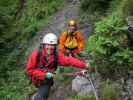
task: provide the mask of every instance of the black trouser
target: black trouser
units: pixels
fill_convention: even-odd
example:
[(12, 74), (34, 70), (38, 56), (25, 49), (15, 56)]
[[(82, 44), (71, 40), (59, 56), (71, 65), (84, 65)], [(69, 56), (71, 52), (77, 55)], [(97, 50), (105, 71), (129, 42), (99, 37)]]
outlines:
[(53, 80), (47, 80), (49, 81), (45, 80), (45, 82), (41, 84), (38, 88), (38, 89), (34, 98), (34, 100), (47, 100), (49, 91), (50, 91), (50, 89), (53, 84)]

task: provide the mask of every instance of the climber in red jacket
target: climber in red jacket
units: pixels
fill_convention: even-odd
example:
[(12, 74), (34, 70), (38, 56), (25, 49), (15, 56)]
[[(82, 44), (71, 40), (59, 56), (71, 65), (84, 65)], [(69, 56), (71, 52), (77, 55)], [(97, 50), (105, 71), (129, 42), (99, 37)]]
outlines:
[(42, 47), (38, 49), (35, 49), (32, 53), (28, 60), (28, 62), (26, 68), (26, 74), (30, 77), (31, 77), (32, 82), (38, 89), (36, 93), (33, 97), (33, 100), (42, 100), (42, 98), (44, 98), (50, 89), (53, 84), (53, 74), (57, 68), (57, 65), (66, 66), (72, 66), (76, 68), (84, 69), (88, 69), (89, 66), (83, 62), (75, 58), (71, 57), (66, 57), (60, 52), (61, 51), (57, 52), (57, 37), (56, 35), (52, 33), (49, 33), (45, 35), (42, 42)]

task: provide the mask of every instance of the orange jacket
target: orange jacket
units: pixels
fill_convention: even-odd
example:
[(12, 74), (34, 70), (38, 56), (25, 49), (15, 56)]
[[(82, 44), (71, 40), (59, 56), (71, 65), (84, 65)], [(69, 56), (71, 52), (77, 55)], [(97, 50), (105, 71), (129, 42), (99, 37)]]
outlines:
[[(77, 31), (74, 33), (75, 38), (76, 36), (77, 44), (77, 51), (75, 52), (80, 53), (81, 49), (82, 51), (84, 47), (84, 40), (81, 34), (81, 32)], [(67, 40), (68, 37), (70, 37), (67, 32), (63, 32), (60, 37), (59, 42), (59, 46), (60, 50), (64, 53), (66, 52), (65, 44)], [(66, 48), (70, 48), (72, 47), (68, 47)], [(69, 41), (69, 40), (68, 39), (68, 41)]]

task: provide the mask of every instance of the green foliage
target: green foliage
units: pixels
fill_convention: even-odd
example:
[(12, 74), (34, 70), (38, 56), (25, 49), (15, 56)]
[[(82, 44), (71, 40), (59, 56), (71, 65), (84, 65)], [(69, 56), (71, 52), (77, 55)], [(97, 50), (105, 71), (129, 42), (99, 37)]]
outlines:
[(127, 27), (125, 26), (124, 25), (122, 19), (118, 16), (120, 15), (113, 13), (115, 14), (110, 15), (112, 16), (107, 17), (101, 21), (97, 22), (96, 25), (96, 31), (95, 29), (96, 33), (101, 34), (99, 33), (103, 34), (103, 33), (107, 35), (111, 36), (115, 34), (123, 33), (127, 31)]
[[(23, 61), (24, 52), (25, 52), (28, 46), (29, 41), (35, 36), (38, 30), (46, 24), (48, 23), (48, 18), (61, 7), (62, 4), (63, 6), (63, 1), (61, 0), (46, 0), (46, 2), (45, 2), (42, 0), (34, 1), (36, 0), (29, 0), (25, 3), (24, 7), (20, 13), (19, 16), (15, 16), (15, 14), (19, 6), (20, 6), (18, 0), (1, 0), (0, 3), (0, 9), (1, 7), (0, 16), (0, 33), (1, 31), (0, 38), (0, 47), (2, 47), (0, 50), (1, 59), (0, 60), (1, 65), (0, 66), (1, 72), (0, 77), (5, 75), (6, 75), (6, 71), (10, 70), (15, 70), (16, 67), (18, 63)], [(21, 49), (23, 49), (23, 53), (19, 48), (21, 45)]]
[(24, 7), (23, 11), (19, 17), (14, 24), (14, 27), (18, 27), (18, 29), (13, 31), (18, 32), (20, 32), (22, 36), (18, 37), (17, 41), (23, 44), (31, 39), (37, 32), (42, 27), (46, 24), (48, 23), (48, 19), (52, 14), (58, 10), (63, 2), (62, 0), (52, 0), (51, 2), (48, 0), (45, 2), (41, 0), (37, 1), (29, 0), (26, 2), (25, 9)]
[(35, 91), (35, 87), (34, 87), (30, 85), (29, 86), (29, 82), (28, 80), (25, 76), (25, 75), (21, 69), (18, 69), (10, 72), (9, 70), (8, 74), (10, 75), (10, 78), (6, 80), (7, 81), (1, 79), (0, 82), (1, 80), (0, 92), (0, 96), (1, 100), (25, 100), (26, 96), (28, 96), (28, 94), (34, 91)]
[(116, 64), (119, 65), (121, 68), (122, 66), (125, 67), (126, 70), (127, 68), (131, 70), (133, 70), (133, 51), (131, 51), (127, 49), (128, 50), (125, 50), (118, 52), (111, 56), (111, 60), (112, 64), (114, 62), (118, 63)]
[(123, 23), (122, 19), (118, 16), (117, 15), (113, 15), (108, 17), (103, 19), (103, 20), (96, 23), (96, 30), (95, 28), (96, 34), (90, 37), (88, 41), (88, 47), (87, 51), (89, 52), (93, 59), (97, 64), (98, 71), (104, 76), (112, 76), (114, 73), (114, 77), (117, 74), (123, 75), (128, 69), (132, 69), (132, 63), (133, 59), (132, 56), (133, 51), (128, 50), (127, 41), (128, 41), (127, 36), (127, 28)]
[(89, 12), (93, 13), (98, 11), (99, 13), (99, 11), (102, 12), (106, 11), (108, 8), (110, 1), (113, 1), (111, 0), (80, 0), (81, 4), (81, 8), (83, 12)]
[(133, 9), (132, 11), (133, 4), (133, 0), (125, 0), (122, 8), (123, 12), (124, 15), (125, 13), (125, 16), (133, 16)]
[[(3, 77), (7, 78), (5, 77), (7, 72), (5, 71), (9, 68), (12, 69), (9, 67), (7, 67), (6, 64), (6, 62), (8, 62), (8, 59), (9, 55), (8, 54), (13, 50), (14, 46), (14, 34), (11, 34), (13, 33), (9, 30), (11, 30), (10, 28), (12, 24), (12, 20), (14, 15), (13, 16), (16, 7), (17, 1), (18, 0), (1, 0), (0, 3), (0, 10), (1, 8), (0, 13), (0, 34), (1, 32), (0, 37), (0, 57), (1, 55), (0, 64), (0, 77), (1, 77), (5, 76)], [(12, 62), (9, 63), (7, 65), (10, 64), (11, 66), (14, 61), (13, 59)]]
[(106, 82), (103, 83), (101, 87), (99, 92), (101, 97), (101, 100), (117, 100), (119, 95), (120, 95), (120, 93), (117, 88), (113, 87), (114, 86), (110, 84), (110, 83), (106, 81)]
[(0, 98), (3, 100), (9, 100), (7, 99), (14, 100), (24, 100), (26, 95), (28, 95), (25, 93), (29, 93), (29, 89), (31, 89), (27, 83), (27, 80), (24, 75), (23, 70), (18, 69), (18, 67), (25, 67), (23, 63), (25, 59), (25, 53), (28, 49), (29, 43), (31, 40), (42, 27), (48, 23), (50, 16), (56, 12), (61, 7), (62, 7), (64, 1), (62, 0), (26, 0), (26, 2), (24, 5), (23, 9), (20, 11), (18, 16), (15, 16), (15, 14), (18, 9), (20, 5), (19, 0), (0, 0), (0, 47), (0, 57), (1, 55), (0, 64), (0, 82), (1, 80), (0, 87)]
[[(14, 35), (14, 34), (9, 33), (10, 29), (10, 25), (12, 25), (12, 20), (14, 11), (16, 6), (17, 0), (12, 1), (14, 0), (1, 0), (0, 3), (0, 34), (1, 32), (0, 37), (0, 47), (3, 47), (0, 49), (1, 53), (0, 54), (2, 54), (4, 50), (7, 50), (8, 53), (9, 48), (13, 48), (12, 47), (10, 44), (9, 46), (9, 41), (11, 45), (12, 44), (14, 43), (12, 42), (13, 40), (11, 42), (11, 40)], [(8, 33), (8, 37), (7, 35)]]
[[(102, 75), (107, 77), (110, 76), (112, 77), (112, 74), (117, 75), (115, 74), (121, 75), (125, 74), (129, 69), (133, 69), (132, 64), (133, 60), (132, 57), (132, 53), (133, 51), (129, 50), (128, 46), (127, 27), (125, 22), (125, 18), (127, 15), (132, 15), (132, 0), (105, 0), (107, 1), (101, 0), (82, 0), (81, 3), (81, 8), (82, 12), (80, 20), (84, 23), (89, 23), (93, 21), (95, 22), (95, 34), (89, 37), (88, 44), (86, 48), (88, 52), (92, 57), (92, 58), (97, 65), (98, 70), (101, 74)], [(103, 2), (108, 4), (109, 5), (105, 7), (105, 9), (103, 5), (100, 5), (100, 2)], [(92, 12), (91, 15), (87, 12)], [(100, 12), (105, 12), (106, 10), (106, 14)]]

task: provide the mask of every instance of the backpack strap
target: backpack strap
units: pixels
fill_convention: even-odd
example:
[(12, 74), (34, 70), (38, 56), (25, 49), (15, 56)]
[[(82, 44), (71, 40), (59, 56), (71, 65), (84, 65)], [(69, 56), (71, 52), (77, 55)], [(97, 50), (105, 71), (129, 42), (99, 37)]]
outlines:
[(55, 48), (54, 53), (54, 64), (57, 70), (58, 60), (58, 55), (57, 48)]
[[(72, 36), (68, 34), (70, 33), (66, 32), (65, 36), (66, 34), (65, 38), (66, 36), (65, 40), (70, 36)], [(76, 39), (77, 41), (78, 39), (77, 34), (73, 35)], [(75, 33), (77, 32), (76, 30)]]
[(42, 49), (41, 44), (38, 48), (38, 53), (37, 58), (37, 62), (39, 62), (42, 55)]

